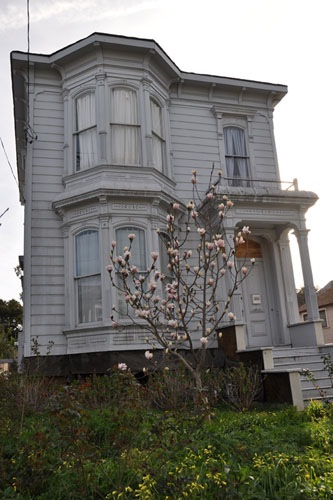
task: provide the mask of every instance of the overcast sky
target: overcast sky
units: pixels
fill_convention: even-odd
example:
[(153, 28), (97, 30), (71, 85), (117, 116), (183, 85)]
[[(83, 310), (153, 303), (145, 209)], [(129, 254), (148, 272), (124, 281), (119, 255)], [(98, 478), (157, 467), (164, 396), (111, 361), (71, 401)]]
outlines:
[[(274, 116), (276, 140), (281, 178), (287, 181), (298, 178), (299, 188), (316, 192), (320, 199), (308, 213), (309, 242), (315, 285), (322, 287), (333, 278), (330, 259), (333, 246), (333, 233), (331, 220), (332, 176), (332, 160), (326, 153), (332, 143), (333, 89), (332, 62), (333, 34), (332, 25), (331, 0), (207, 0), (51, 0), (30, 0), (30, 51), (36, 53), (49, 54), (96, 31), (100, 32), (154, 39), (180, 68), (185, 71), (248, 79), (288, 85), (289, 93), (276, 108)], [(19, 255), (23, 253), (23, 209), (20, 205), (17, 185), (10, 167), (16, 172), (13, 112), (9, 53), (13, 50), (28, 51), (27, 25), (27, 0), (0, 0), (0, 85), (1, 107), (0, 134), (9, 162), (0, 143), (0, 214), (9, 209), (0, 219), (0, 299), (19, 299), (20, 283), (14, 272)], [(302, 286), (302, 274), (296, 267), (296, 286)]]

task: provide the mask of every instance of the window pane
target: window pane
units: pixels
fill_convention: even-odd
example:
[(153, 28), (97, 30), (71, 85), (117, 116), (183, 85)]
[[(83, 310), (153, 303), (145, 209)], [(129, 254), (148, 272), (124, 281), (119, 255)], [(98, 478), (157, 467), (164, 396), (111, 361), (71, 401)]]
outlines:
[(138, 124), (137, 99), (136, 92), (132, 90), (128, 89), (121, 88), (113, 89), (112, 110), (112, 122), (120, 124), (136, 125)]
[(76, 170), (81, 170), (89, 168), (97, 164), (97, 146), (96, 123), (95, 94), (91, 93), (79, 97), (76, 101)]
[(152, 127), (152, 131), (156, 134), (162, 137), (162, 122), (161, 109), (159, 105), (153, 101), (151, 101), (151, 111)]
[(76, 99), (76, 130), (79, 131), (89, 128), (96, 125), (95, 95), (92, 93), (86, 94)]
[(101, 284), (99, 250), (99, 235), (98, 231), (92, 230), (86, 230), (76, 236), (76, 284), (78, 311), (78, 319), (79, 323), (93, 322), (102, 320), (102, 307)]
[(112, 160), (114, 163), (135, 164), (140, 163), (140, 159), (139, 136), (139, 130), (137, 127), (117, 125), (112, 125)]
[(88, 230), (79, 234), (76, 238), (76, 277), (91, 275), (100, 273), (99, 252), (99, 236), (97, 231), (92, 230)]
[(130, 242), (128, 238), (128, 234), (135, 234), (135, 238), (132, 243), (131, 250), (131, 261), (132, 265), (137, 266), (139, 270), (144, 272), (147, 270), (146, 257), (145, 237), (145, 233), (143, 230), (136, 227), (129, 226), (127, 227), (121, 228), (116, 231), (117, 253), (120, 254), (123, 252), (124, 247), (129, 247)]
[(154, 135), (153, 134), (152, 143), (152, 148), (153, 164), (156, 169), (160, 171), (164, 170), (163, 169), (163, 141), (158, 137)]
[(120, 88), (115, 88), (112, 92), (112, 123), (111, 127), (112, 143), (112, 161), (115, 163), (132, 164), (136, 164), (140, 163), (140, 130), (138, 126), (138, 121), (137, 98), (136, 92), (130, 89)]
[(102, 320), (102, 309), (101, 286), (101, 278), (99, 274), (98, 276), (91, 276), (79, 279), (77, 283), (78, 305), (78, 317), (79, 323), (86, 323), (100, 321)]
[(96, 153), (97, 149), (97, 145), (96, 128), (90, 129), (77, 134), (76, 139), (76, 171), (82, 170), (93, 167), (97, 164), (97, 155)]
[(235, 186), (249, 186), (249, 177), (248, 160), (244, 130), (236, 127), (226, 127), (224, 130), (224, 136), (226, 155), (226, 164), (227, 176), (230, 178), (229, 183)]

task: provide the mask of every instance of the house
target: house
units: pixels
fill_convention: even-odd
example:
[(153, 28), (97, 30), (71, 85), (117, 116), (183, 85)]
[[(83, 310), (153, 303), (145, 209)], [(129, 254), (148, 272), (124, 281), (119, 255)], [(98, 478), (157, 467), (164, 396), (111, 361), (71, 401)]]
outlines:
[[(324, 336), (324, 340), (326, 344), (333, 344), (333, 281), (329, 281), (322, 289), (318, 290), (317, 294), (317, 298), (319, 310), (319, 314), (322, 321), (323, 332)], [(299, 308), (300, 316), (302, 321), (307, 321), (308, 318), (306, 304), (304, 304)]]
[[(104, 371), (118, 361), (141, 360), (146, 346), (144, 332), (129, 325), (123, 333), (111, 329), (110, 308), (118, 299), (105, 270), (112, 240), (123, 241), (129, 231), (135, 231), (138, 236), (140, 266), (146, 267), (146, 256), (158, 247), (157, 227), (164, 223), (170, 203), (178, 202), (184, 204), (191, 198), (190, 183), (192, 168), (208, 181), (213, 164), (223, 172), (217, 193), (230, 195), (236, 206), (228, 222), (228, 235), (233, 238), (237, 226), (251, 226), (251, 241), (247, 258), (256, 257), (255, 269), (234, 296), (232, 306), (237, 320), (225, 326), (224, 341), (241, 351), (284, 346), (322, 345), (324, 341), (310, 263), (305, 214), (318, 198), (313, 192), (299, 190), (296, 181), (284, 182), (280, 179), (273, 125), (273, 111), (287, 92), (287, 87), (283, 85), (217, 76), (182, 72), (154, 40), (94, 33), (49, 55), (11, 52), (11, 61), (18, 174), (22, 202), (25, 206), (24, 243), (24, 330), (22, 336), (23, 358), (33, 361), (36, 350), (47, 357), (46, 367), (55, 374)], [(302, 266), (308, 321), (300, 323), (288, 236), (291, 229), (296, 234)]]

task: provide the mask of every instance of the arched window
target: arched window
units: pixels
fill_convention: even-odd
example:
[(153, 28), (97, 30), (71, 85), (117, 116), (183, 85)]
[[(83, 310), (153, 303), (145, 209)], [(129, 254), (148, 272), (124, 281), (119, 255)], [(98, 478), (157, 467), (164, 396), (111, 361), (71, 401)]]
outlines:
[(250, 186), (249, 171), (249, 158), (247, 152), (246, 142), (244, 130), (238, 127), (231, 126), (224, 128), (224, 136), (226, 159), (226, 164), (227, 176), (229, 180), (229, 184), (233, 186)]
[(90, 92), (77, 97), (75, 101), (75, 147), (76, 171), (84, 170), (92, 167), (97, 164), (97, 138), (96, 117), (95, 94), (96, 93)]
[(152, 134), (152, 158), (154, 167), (158, 170), (162, 172), (163, 171), (164, 157), (164, 145), (165, 141), (163, 131), (162, 114), (162, 110), (160, 106), (156, 101), (151, 99), (150, 102), (151, 112)]
[(99, 233), (95, 230), (90, 229), (81, 232), (75, 238), (75, 274), (77, 301), (77, 313), (78, 323), (88, 323), (102, 320), (102, 305), (101, 282), (100, 260), (99, 253)]
[(140, 163), (140, 130), (138, 114), (137, 95), (134, 90), (120, 87), (112, 88), (111, 115), (111, 148), (112, 162), (118, 164), (135, 165)]

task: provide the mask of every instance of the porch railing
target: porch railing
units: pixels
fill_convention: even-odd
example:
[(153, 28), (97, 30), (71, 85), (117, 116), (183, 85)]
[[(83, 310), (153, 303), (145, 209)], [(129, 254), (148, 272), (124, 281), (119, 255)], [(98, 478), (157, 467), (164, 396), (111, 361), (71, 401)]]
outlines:
[(271, 190), (283, 190), (298, 191), (298, 182), (296, 178), (291, 181), (280, 181), (265, 179), (249, 179), (237, 177), (221, 177), (216, 184), (221, 186), (226, 185), (233, 187), (256, 188), (267, 188)]

